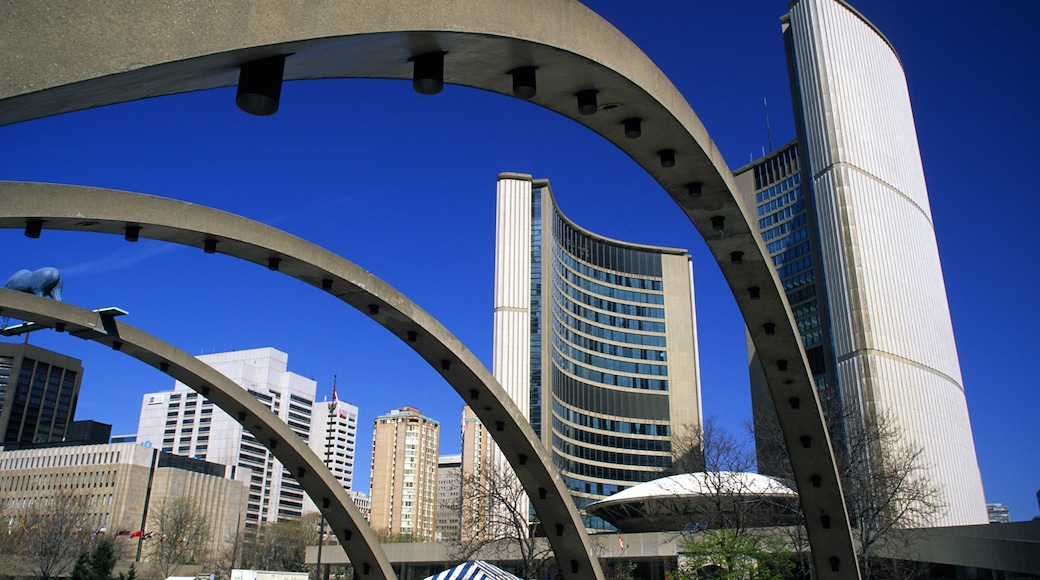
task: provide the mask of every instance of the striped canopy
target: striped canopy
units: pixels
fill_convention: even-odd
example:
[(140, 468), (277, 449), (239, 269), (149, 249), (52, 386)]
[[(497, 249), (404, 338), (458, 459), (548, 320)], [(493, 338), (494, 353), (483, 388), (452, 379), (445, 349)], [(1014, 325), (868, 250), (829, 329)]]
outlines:
[(484, 561), (475, 560), (466, 562), (455, 567), (441, 572), (425, 579), (426, 580), (520, 580), (518, 577)]

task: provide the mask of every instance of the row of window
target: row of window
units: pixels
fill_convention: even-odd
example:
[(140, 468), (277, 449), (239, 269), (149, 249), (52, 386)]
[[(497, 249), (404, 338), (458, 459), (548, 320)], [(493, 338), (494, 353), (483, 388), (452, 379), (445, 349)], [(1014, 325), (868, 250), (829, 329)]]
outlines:
[(640, 303), (663, 304), (665, 300), (662, 293), (650, 293), (621, 288), (598, 283), (581, 276), (564, 266), (560, 260), (554, 260), (554, 270), (557, 276), (564, 279), (570, 284), (584, 289), (599, 295), (614, 299)]
[[(647, 376), (668, 376), (668, 369), (667, 365), (631, 362), (598, 356), (577, 349), (554, 333), (553, 338), (554, 353), (553, 360), (562, 363), (561, 357), (566, 357), (570, 362), (587, 365), (608, 371), (642, 375)], [(605, 384), (617, 384), (613, 381), (609, 381)], [(592, 375), (583, 378), (592, 379)], [(575, 374), (582, 376), (577, 371)], [(597, 380), (596, 382), (605, 382)]]
[(553, 236), (559, 246), (567, 253), (579, 260), (613, 271), (626, 272), (632, 275), (647, 277), (662, 277), (661, 258), (660, 254), (643, 250), (621, 247), (613, 243), (589, 237), (586, 233), (578, 230), (565, 220), (559, 212), (554, 211)]
[(802, 199), (797, 202), (782, 209), (759, 220), (759, 229), (763, 230), (783, 221), (787, 220), (792, 217), (805, 211), (805, 200)]
[(760, 217), (798, 200), (802, 197), (802, 188), (795, 188), (786, 192), (782, 195), (776, 197), (769, 201), (758, 206), (757, 212)]
[(553, 282), (554, 289), (563, 288), (562, 292), (577, 302), (602, 311), (612, 312), (624, 315), (664, 319), (664, 309), (630, 304), (621, 303), (587, 294), (578, 288), (564, 283), (554, 271)]
[(553, 308), (557, 317), (561, 317), (561, 312), (566, 312), (588, 321), (610, 327), (649, 332), (665, 333), (665, 323), (661, 321), (640, 320), (596, 311), (574, 302), (554, 289), (553, 294)]
[(795, 274), (812, 267), (812, 256), (806, 256), (782, 267), (777, 270), (777, 274), (781, 279), (785, 279)]
[(557, 247), (554, 253), (556, 259), (564, 264), (567, 268), (585, 276), (612, 285), (644, 290), (663, 291), (663, 282), (659, 280), (635, 277), (608, 271), (577, 261), (571, 256), (563, 252)]
[(554, 450), (575, 458), (585, 461), (618, 465), (664, 469), (671, 467), (671, 455), (655, 455), (647, 453), (627, 453), (610, 450), (586, 447), (578, 445), (559, 437), (554, 434), (553, 439), (553, 446)]
[(566, 473), (583, 477), (635, 483), (642, 483), (661, 477), (660, 470), (639, 470), (593, 465), (569, 459), (562, 456), (554, 451), (553, 456), (554, 465)]
[(10, 457), (0, 460), (0, 470), (24, 469), (54, 467), (105, 464), (119, 463), (121, 452), (117, 451), (109, 451), (105, 452), (67, 453), (52, 455), (28, 455), (20, 457)]
[(773, 265), (777, 267), (809, 253), (810, 249), (809, 242), (805, 241), (797, 245), (789, 248), (783, 252), (772, 257)]
[(802, 227), (791, 234), (768, 244), (767, 249), (770, 255), (785, 249), (798, 242), (808, 239), (808, 227)]
[[(609, 448), (664, 453), (671, 453), (672, 446), (670, 438), (624, 437), (611, 434), (606, 434), (579, 429), (554, 417), (553, 422), (554, 431), (564, 438), (581, 443)], [(650, 425), (659, 428), (668, 426), (662, 425)]]
[(601, 342), (576, 333), (561, 323), (558, 319), (553, 318), (553, 330), (567, 342), (584, 349), (615, 357), (636, 359), (641, 360), (666, 361), (666, 351), (632, 347)]
[(772, 186), (767, 189), (756, 194), (756, 204), (761, 204), (787, 190), (800, 184), (800, 177), (796, 174)]
[(795, 229), (806, 225), (807, 221), (807, 214), (802, 213), (795, 216), (791, 220), (771, 228), (762, 232), (762, 237), (765, 242), (787, 234)]
[[(662, 335), (635, 333), (617, 330), (592, 324), (583, 319), (572, 316), (569, 312), (557, 307), (554, 302), (554, 316), (564, 324), (575, 330), (601, 339), (635, 345), (665, 348), (667, 344), (666, 337)], [(531, 333), (534, 334), (534, 328)]]
[(670, 426), (665, 424), (652, 424), (610, 419), (588, 415), (553, 402), (553, 412), (556, 417), (575, 425), (606, 432), (620, 434), (654, 435), (660, 437), (670, 437)]

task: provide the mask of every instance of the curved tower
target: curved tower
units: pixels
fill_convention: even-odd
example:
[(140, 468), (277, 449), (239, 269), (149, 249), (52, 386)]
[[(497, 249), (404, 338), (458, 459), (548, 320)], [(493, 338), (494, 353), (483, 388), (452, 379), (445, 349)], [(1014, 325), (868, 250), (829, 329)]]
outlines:
[[(528, 409), (531, 423), (562, 472), (579, 508), (634, 485), (661, 477), (672, 466), (672, 437), (681, 435), (686, 426), (700, 427), (701, 413), (691, 260), (686, 250), (646, 246), (611, 240), (583, 229), (566, 218), (555, 204), (548, 181), (506, 172), (498, 180), (495, 305), (494, 374), (522, 409)], [(597, 519), (585, 517), (587, 527), (609, 527)]]
[(787, 39), (795, 89), (796, 110), (807, 157), (816, 215), (838, 383), (842, 400), (868, 422), (881, 415), (893, 418), (907, 440), (922, 449), (930, 477), (943, 494), (947, 512), (929, 525), (985, 524), (987, 515), (946, 294), (907, 84), (900, 61), (889, 41), (858, 12), (842, 0), (796, 0), (791, 3)]

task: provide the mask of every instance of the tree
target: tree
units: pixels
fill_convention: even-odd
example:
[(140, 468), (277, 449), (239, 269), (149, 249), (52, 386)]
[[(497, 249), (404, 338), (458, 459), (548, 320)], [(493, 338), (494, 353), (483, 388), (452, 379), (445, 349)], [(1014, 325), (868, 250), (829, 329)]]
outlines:
[(87, 498), (66, 489), (58, 491), (54, 496), (33, 499), (29, 505), (16, 513), (15, 519), (24, 531), (20, 539), (20, 549), (29, 568), (38, 579), (45, 580), (64, 575), (75, 559), (84, 549), (91, 535), (87, 522), (89, 506)]
[(246, 533), (242, 548), (242, 566), (251, 569), (289, 571), (309, 571), (304, 562), (306, 546), (317, 543), (317, 529), (301, 521), (266, 522)]
[(181, 565), (203, 564), (207, 560), (210, 537), (210, 525), (207, 517), (199, 505), (193, 498), (185, 496), (179, 498), (163, 500), (155, 511), (152, 520), (160, 532), (159, 538), (150, 542), (150, 557), (160, 575), (164, 578), (172, 576)]
[(101, 536), (90, 549), (84, 549), (75, 560), (69, 580), (112, 580), (112, 571), (116, 563), (114, 544), (112, 540)]
[(676, 580), (690, 580), (709, 577), (714, 580), (780, 580), (792, 577), (796, 567), (790, 553), (776, 543), (763, 540), (751, 534), (729, 529), (706, 530), (697, 537), (683, 542), (679, 568), (670, 577)]
[[(917, 575), (920, 571), (911, 563), (913, 550), (910, 537), (897, 531), (903, 529), (926, 526), (945, 511), (939, 490), (929, 479), (929, 466), (925, 463), (922, 449), (905, 436), (897, 421), (890, 415), (875, 409), (868, 418), (846, 406), (825, 413), (851, 524), (855, 533), (861, 578), (909, 578)], [(778, 451), (782, 460), (777, 462), (777, 468), (789, 477), (793, 477), (784, 440), (776, 422), (765, 422), (758, 420), (756, 424), (758, 439)], [(805, 546), (804, 529), (800, 525), (791, 541)]]
[(546, 541), (533, 535), (529, 522), (529, 501), (521, 484), (510, 466), (489, 463), (480, 475), (468, 475), (463, 478), (460, 501), (462, 533), (460, 539), (450, 542), (448, 550), (450, 558), (456, 561), (475, 559), (510, 560), (515, 559), (520, 562), (520, 577), (525, 578), (540, 577), (539, 572), (549, 565), (551, 552)]

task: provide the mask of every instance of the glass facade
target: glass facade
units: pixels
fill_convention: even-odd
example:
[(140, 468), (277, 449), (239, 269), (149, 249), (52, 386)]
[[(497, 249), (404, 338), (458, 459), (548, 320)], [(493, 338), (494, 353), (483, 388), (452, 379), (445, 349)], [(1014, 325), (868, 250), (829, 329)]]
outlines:
[(25, 344), (0, 344), (0, 417), (5, 418), (0, 428), (0, 436), (5, 443), (33, 443), (62, 441), (73, 418), (82, 370), (79, 360)]
[[(541, 437), (550, 446), (554, 463), (561, 470), (579, 508), (638, 483), (661, 477), (672, 465), (672, 456), (668, 340), (661, 250), (602, 239), (577, 227), (558, 211), (547, 188), (535, 188), (532, 193), (532, 380), (531, 417)], [(583, 515), (588, 529), (613, 529), (605, 521)], [(550, 224), (551, 237), (546, 240), (544, 222)]]

